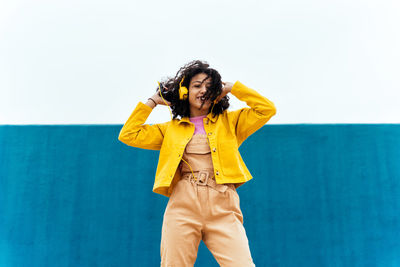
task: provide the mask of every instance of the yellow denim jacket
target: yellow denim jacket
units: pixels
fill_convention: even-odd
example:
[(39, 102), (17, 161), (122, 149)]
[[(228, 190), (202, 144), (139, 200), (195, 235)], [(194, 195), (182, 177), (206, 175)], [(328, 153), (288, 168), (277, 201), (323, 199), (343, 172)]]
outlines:
[[(217, 184), (230, 183), (235, 183), (237, 187), (253, 178), (246, 166), (239, 152), (238, 148), (246, 138), (262, 127), (276, 112), (275, 105), (265, 97), (236, 80), (230, 92), (240, 100), (245, 101), (248, 107), (232, 111), (226, 110), (214, 118), (210, 112), (203, 120), (205, 129), (210, 145), (215, 178)], [(177, 170), (186, 146), (194, 133), (195, 127), (188, 117), (151, 125), (145, 122), (153, 109), (140, 101), (121, 130), (118, 139), (127, 145), (143, 149), (160, 150), (159, 159), (156, 172), (153, 192), (169, 197), (175, 184), (179, 181), (181, 173)]]

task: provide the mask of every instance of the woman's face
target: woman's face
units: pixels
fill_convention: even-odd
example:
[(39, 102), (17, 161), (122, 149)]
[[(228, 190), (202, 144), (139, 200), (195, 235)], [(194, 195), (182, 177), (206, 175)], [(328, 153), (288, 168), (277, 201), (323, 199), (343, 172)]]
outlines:
[(201, 109), (200, 108), (202, 104), (202, 98), (201, 100), (202, 95), (204, 95), (207, 90), (211, 85), (211, 80), (210, 76), (207, 80), (203, 80), (208, 76), (204, 73), (200, 73), (194, 76), (193, 76), (190, 82), (189, 89), (189, 96), (190, 112), (190, 116), (192, 117), (204, 115), (208, 114), (208, 111), (211, 105), (211, 103), (210, 98), (206, 101)]

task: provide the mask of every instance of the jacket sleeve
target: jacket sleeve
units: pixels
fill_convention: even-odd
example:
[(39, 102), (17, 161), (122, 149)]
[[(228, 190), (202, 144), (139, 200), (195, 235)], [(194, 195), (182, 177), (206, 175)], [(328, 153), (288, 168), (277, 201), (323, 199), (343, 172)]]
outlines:
[(230, 117), (230, 120), (234, 127), (239, 147), (243, 141), (252, 134), (263, 126), (270, 118), (276, 114), (276, 108), (274, 103), (254, 90), (246, 86), (239, 81), (236, 81), (231, 89), (231, 93), (240, 100), (245, 101), (250, 108), (244, 108), (237, 110), (228, 112), (228, 116)]
[(139, 148), (153, 150), (160, 150), (163, 140), (165, 132), (169, 122), (157, 124), (149, 125), (151, 124), (144, 124), (153, 109), (140, 101), (126, 122), (123, 126), (119, 134), (118, 140), (126, 144), (127, 145)]

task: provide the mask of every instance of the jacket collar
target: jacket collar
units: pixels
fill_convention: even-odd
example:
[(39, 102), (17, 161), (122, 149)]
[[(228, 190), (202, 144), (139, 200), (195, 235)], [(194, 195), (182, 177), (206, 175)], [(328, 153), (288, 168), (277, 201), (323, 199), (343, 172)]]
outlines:
[[(213, 117), (212, 113), (208, 113), (206, 117), (213, 122), (215, 122), (217, 120), (218, 116), (218, 115), (214, 117)], [(186, 117), (182, 117), (178, 122), (179, 123), (184, 122), (191, 123), (189, 117), (185, 116)]]

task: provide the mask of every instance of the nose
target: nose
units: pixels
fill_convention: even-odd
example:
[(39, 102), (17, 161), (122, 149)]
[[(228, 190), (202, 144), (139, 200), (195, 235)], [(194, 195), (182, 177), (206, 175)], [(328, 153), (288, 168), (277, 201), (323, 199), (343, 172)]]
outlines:
[(207, 90), (205, 85), (203, 85), (202, 84), (201, 89), (200, 91), (204, 94)]

